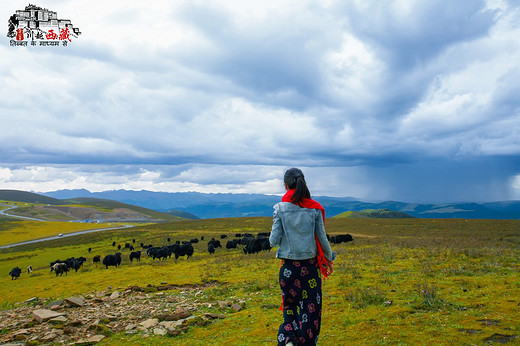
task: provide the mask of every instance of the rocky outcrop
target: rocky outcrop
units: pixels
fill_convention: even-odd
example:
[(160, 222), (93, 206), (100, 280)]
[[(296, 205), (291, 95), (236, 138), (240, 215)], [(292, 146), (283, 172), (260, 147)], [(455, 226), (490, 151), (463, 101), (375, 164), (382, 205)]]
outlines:
[[(35, 297), (22, 303), (13, 309), (0, 311), (0, 343), (60, 343), (84, 345), (96, 343), (116, 333), (155, 335), (174, 336), (184, 332), (192, 325), (204, 325), (210, 323), (215, 319), (224, 318), (229, 314), (244, 308), (245, 301), (209, 301), (204, 299), (206, 286), (197, 285), (177, 286), (172, 285), (156, 286), (149, 285), (145, 287), (132, 286), (125, 289), (98, 291), (81, 296), (71, 297), (61, 300), (43, 302)], [(200, 312), (200, 308), (207, 312)]]

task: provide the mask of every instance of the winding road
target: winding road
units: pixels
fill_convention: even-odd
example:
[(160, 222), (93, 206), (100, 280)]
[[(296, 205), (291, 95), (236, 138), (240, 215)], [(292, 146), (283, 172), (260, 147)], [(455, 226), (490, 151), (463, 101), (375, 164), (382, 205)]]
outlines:
[[(101, 231), (120, 229), (135, 227), (132, 225), (122, 225), (124, 226), (113, 227), (107, 228), (93, 229), (75, 232), (62, 234), (61, 236), (55, 236), (36, 239), (17, 243), (1, 246), (0, 245), (0, 249), (4, 249), (23, 245), (28, 244), (46, 241), (68, 237), (89, 233)], [(9, 206), (9, 208), (4, 209), (0, 210), (1, 215), (29, 220), (41, 221), (45, 222), (48, 220), (43, 220), (34, 218), (9, 214), (5, 212), (11, 209), (17, 208), (17, 206)], [(6, 205), (0, 205), (1, 207)]]
[(19, 207), (17, 206), (10, 206), (2, 204), (0, 204), (0, 206), (4, 206), (8, 208), (0, 210), (0, 214), (3, 215), (11, 217), (20, 218), (28, 220), (41, 221), (45, 222), (48, 220), (45, 220), (34, 218), (23, 216), (6, 213), (9, 210), (14, 209)]

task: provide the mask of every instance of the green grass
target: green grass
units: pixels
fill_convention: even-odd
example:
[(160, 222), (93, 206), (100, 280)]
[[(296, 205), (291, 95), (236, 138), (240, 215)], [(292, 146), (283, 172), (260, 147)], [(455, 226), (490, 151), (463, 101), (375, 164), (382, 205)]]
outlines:
[(333, 217), (334, 218), (412, 218), (412, 216), (403, 212), (395, 211), (387, 209), (366, 209), (361, 211), (346, 211)]
[[(332, 246), (338, 253), (333, 275), (323, 283), (324, 305), (320, 345), (344, 344), (366, 345), (371, 344), (413, 345), (418, 344), (485, 344), (484, 339), (495, 334), (520, 335), (520, 221), (510, 220), (376, 219), (328, 219), (326, 225), (328, 234), (351, 233), (355, 242)], [(218, 300), (243, 300), (246, 306), (240, 311), (217, 310), (228, 317), (202, 326), (192, 325), (187, 332), (174, 337), (113, 334), (101, 342), (106, 345), (142, 345), (273, 344), (281, 318), (279, 289), (277, 279), (280, 262), (274, 258), (275, 251), (245, 256), (240, 249), (218, 249), (214, 256), (206, 252), (207, 240), (225, 233), (232, 239), (235, 233), (269, 231), (271, 218), (231, 218), (223, 219), (185, 221), (90, 234), (47, 242), (45, 249), (38, 243), (0, 252), (0, 287), (0, 308), (7, 309), (36, 295), (43, 300), (90, 293), (111, 287), (158, 285), (165, 281), (171, 284), (195, 284), (207, 287), (198, 299), (203, 303), (214, 304)], [(113, 241), (123, 245), (135, 238), (137, 243), (166, 244), (166, 239), (186, 240), (203, 235), (206, 240), (194, 245), (196, 254), (190, 259), (169, 260), (161, 262), (145, 259), (140, 263), (128, 263), (128, 250), (123, 250), (123, 266), (107, 270), (91, 261), (92, 255), (112, 253), (116, 251), (111, 245)], [(49, 272), (48, 263), (54, 259), (85, 255), (89, 260), (79, 272), (57, 278)], [(23, 268), (30, 264), (37, 269), (30, 276), (24, 271), (20, 279), (11, 281), (7, 273), (15, 264)], [(480, 320), (499, 320), (496, 325), (484, 325)], [(464, 330), (477, 330), (473, 335)], [(94, 249), (89, 255), (87, 247)]]
[(52, 221), (45, 222), (35, 221), (22, 221), (19, 219), (2, 217), (0, 220), (0, 246), (7, 245), (30, 240), (48, 237), (56, 236), (61, 233), (65, 234), (87, 230), (115, 227), (122, 224), (114, 223), (95, 223), (58, 222)]

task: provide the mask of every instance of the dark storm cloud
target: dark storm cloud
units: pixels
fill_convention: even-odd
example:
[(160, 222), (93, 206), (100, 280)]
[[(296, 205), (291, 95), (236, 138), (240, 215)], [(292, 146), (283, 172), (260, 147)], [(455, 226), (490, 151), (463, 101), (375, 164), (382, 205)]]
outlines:
[(472, 201), (483, 202), (498, 200), (505, 200), (514, 198), (507, 183), (510, 177), (520, 170), (520, 159), (513, 160), (509, 157), (487, 157), (483, 158), (461, 159), (454, 158), (450, 159), (442, 158), (425, 160), (412, 164), (394, 165), (390, 167), (375, 168), (367, 172), (367, 180), (375, 181), (385, 192), (385, 199), (393, 198), (408, 202), (425, 203), (464, 202)]
[(364, 40), (368, 42), (378, 50), (385, 61), (397, 72), (408, 70), (426, 63), (450, 46), (485, 36), (495, 22), (496, 10), (486, 9), (486, 2), (481, 0), (475, 1), (438, 1), (416, 2), (376, 2), (365, 4), (347, 3), (344, 13), (349, 19), (351, 29)]
[[(248, 23), (238, 22), (232, 13), (218, 7), (207, 8), (201, 5), (188, 4), (184, 8), (178, 17), (202, 35), (210, 49), (202, 52), (197, 48), (179, 54), (180, 59), (187, 65), (213, 75), (221, 76), (241, 88), (241, 93), (253, 100), (271, 102), (275, 105), (281, 105), (300, 110), (319, 101), (322, 84), (321, 70), (322, 56), (329, 49), (341, 44), (341, 33), (338, 29), (337, 24), (327, 25), (327, 19), (331, 15), (318, 8), (299, 8), (297, 13), (273, 13), (273, 17), (268, 16), (265, 21)], [(317, 11), (311, 17), (310, 10)]]

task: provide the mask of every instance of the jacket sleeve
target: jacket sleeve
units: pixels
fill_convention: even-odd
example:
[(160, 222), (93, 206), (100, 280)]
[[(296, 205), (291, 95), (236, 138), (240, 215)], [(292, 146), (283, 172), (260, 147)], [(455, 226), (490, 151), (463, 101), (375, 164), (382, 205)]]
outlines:
[(271, 247), (275, 247), (280, 245), (281, 237), (282, 237), (283, 229), (282, 222), (280, 217), (278, 214), (278, 210), (277, 205), (274, 206), (273, 219), (273, 223), (271, 233), (269, 239), (270, 245)]
[(315, 233), (321, 245), (324, 254), (326, 258), (330, 261), (334, 261), (337, 257), (337, 253), (331, 249), (331, 247), (327, 238), (324, 226), (323, 218), (320, 209), (317, 213), (315, 225)]

